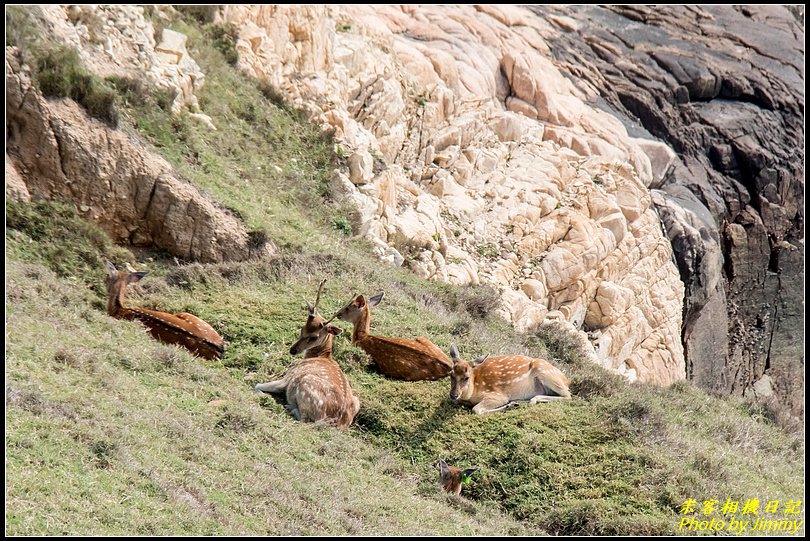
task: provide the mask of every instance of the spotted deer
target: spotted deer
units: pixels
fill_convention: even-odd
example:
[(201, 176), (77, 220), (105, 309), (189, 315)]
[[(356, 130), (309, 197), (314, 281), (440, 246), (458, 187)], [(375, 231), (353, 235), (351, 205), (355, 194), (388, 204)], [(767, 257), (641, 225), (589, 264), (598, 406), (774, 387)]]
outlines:
[(287, 408), (296, 420), (307, 422), (323, 421), (334, 424), (338, 429), (344, 429), (351, 424), (360, 408), (360, 400), (353, 393), (346, 376), (332, 357), (332, 337), (340, 334), (342, 329), (328, 324), (332, 319), (326, 320), (316, 312), (325, 280), (319, 286), (315, 306), (307, 304), (308, 317), (300, 332), (298, 340), (291, 346), (290, 353), (294, 355), (304, 353), (304, 360), (291, 367), (281, 379), (256, 385), (255, 390), (260, 393), (280, 393), (286, 391)]
[(411, 339), (384, 337), (370, 334), (370, 308), (377, 306), (384, 296), (383, 292), (367, 300), (360, 294), (356, 297), (333, 316), (353, 324), (352, 343), (365, 351), (372, 359), (381, 374), (406, 381), (437, 380), (446, 376), (452, 371), (452, 364), (445, 354), (434, 344), (424, 337), (418, 337)]
[(440, 476), (438, 484), (440, 488), (449, 493), (455, 494), (456, 496), (460, 495), (462, 484), (468, 483), (471, 475), (476, 469), (474, 468), (462, 469), (449, 465), (441, 458), (433, 465), (440, 469)]
[(486, 356), (475, 359), (472, 363), (462, 360), (456, 347), (452, 344), (450, 354), (453, 361), (450, 396), (452, 400), (472, 407), (474, 413), (479, 414), (494, 412), (518, 405), (518, 401), (527, 401), (531, 404), (542, 402), (571, 398), (566, 376), (557, 368), (545, 360), (517, 355), (510, 355), (490, 357)]
[(208, 323), (193, 315), (185, 312), (174, 314), (145, 309), (127, 308), (124, 304), (125, 290), (129, 284), (138, 282), (148, 273), (118, 270), (111, 262), (107, 262), (108, 275), (105, 281), (108, 297), (107, 311), (110, 316), (118, 319), (137, 320), (147, 327), (153, 337), (159, 341), (170, 344), (177, 344), (185, 347), (195, 354), (207, 359), (221, 358), (224, 353), (224, 340)]

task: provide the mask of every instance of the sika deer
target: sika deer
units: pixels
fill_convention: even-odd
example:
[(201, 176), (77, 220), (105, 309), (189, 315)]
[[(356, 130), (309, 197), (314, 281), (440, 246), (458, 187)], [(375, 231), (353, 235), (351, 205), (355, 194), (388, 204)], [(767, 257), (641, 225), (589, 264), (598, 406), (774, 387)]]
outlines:
[(441, 457), (433, 466), (440, 468), (440, 473), (439, 486), (445, 491), (459, 496), (461, 491), (462, 485), (468, 482), (471, 474), (477, 469), (471, 468), (463, 470), (453, 466), (449, 466)]
[(124, 306), (124, 296), (127, 285), (141, 280), (148, 273), (144, 272), (129, 272), (117, 269), (111, 262), (107, 263), (108, 275), (105, 281), (108, 294), (108, 314), (116, 319), (137, 320), (147, 327), (154, 338), (164, 343), (181, 345), (198, 355), (208, 359), (221, 358), (224, 353), (224, 340), (208, 323), (193, 315), (186, 313), (171, 314), (146, 309), (128, 308)]
[(517, 404), (517, 401), (529, 401), (530, 405), (539, 402), (571, 398), (567, 378), (559, 369), (542, 359), (513, 355), (491, 357), (487, 356), (478, 358), (471, 363), (460, 359), (457, 348), (453, 344), (449, 353), (453, 361), (453, 369), (451, 375), (451, 399), (473, 407), (473, 413), (480, 414), (498, 411)]
[(341, 328), (329, 325), (330, 320), (326, 320), (316, 312), (325, 280), (320, 283), (315, 306), (307, 305), (308, 317), (299, 334), (299, 338), (289, 351), (293, 355), (304, 352), (304, 360), (290, 368), (282, 379), (256, 385), (255, 390), (260, 393), (279, 393), (286, 390), (287, 408), (296, 419), (305, 422), (325, 421), (333, 423), (337, 428), (342, 429), (350, 426), (360, 407), (360, 400), (354, 395), (346, 377), (339, 366), (332, 358), (332, 336), (340, 334)]
[(360, 294), (333, 316), (353, 324), (352, 344), (359, 346), (370, 356), (382, 375), (407, 381), (436, 380), (446, 376), (452, 371), (452, 364), (445, 354), (433, 343), (421, 336), (413, 339), (394, 338), (370, 335), (370, 308), (377, 306), (385, 294), (381, 293), (367, 300)]

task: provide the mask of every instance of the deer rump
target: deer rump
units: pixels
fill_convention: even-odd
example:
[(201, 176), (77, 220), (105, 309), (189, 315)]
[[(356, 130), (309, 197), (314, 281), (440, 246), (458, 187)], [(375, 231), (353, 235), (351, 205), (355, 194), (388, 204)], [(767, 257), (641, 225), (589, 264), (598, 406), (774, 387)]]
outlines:
[(418, 337), (414, 340), (375, 336), (371, 335), (357, 343), (372, 359), (378, 370), (382, 374), (389, 377), (406, 381), (436, 380), (448, 376), (452, 370), (452, 363), (449, 359), (440, 349), (427, 339), (423, 337)]
[(298, 410), (300, 421), (305, 422), (332, 421), (339, 427), (348, 426), (354, 418), (349, 406), (352, 402), (352, 393), (345, 377), (340, 370), (318, 359), (302, 361), (290, 370), (286, 377), (286, 397), (290, 410)]

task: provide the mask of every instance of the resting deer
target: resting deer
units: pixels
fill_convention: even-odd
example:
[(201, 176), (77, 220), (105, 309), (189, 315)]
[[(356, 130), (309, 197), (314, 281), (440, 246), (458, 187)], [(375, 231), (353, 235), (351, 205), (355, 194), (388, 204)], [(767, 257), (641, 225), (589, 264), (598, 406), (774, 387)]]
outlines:
[(468, 483), (471, 474), (476, 470), (475, 468), (461, 469), (453, 466), (449, 466), (441, 457), (434, 465), (440, 469), (439, 487), (449, 493), (454, 493), (456, 496), (460, 495), (462, 484)]
[(490, 357), (486, 356), (477, 358), (471, 363), (460, 359), (457, 348), (453, 344), (449, 353), (453, 361), (453, 369), (451, 375), (451, 399), (473, 407), (473, 413), (480, 414), (498, 411), (516, 405), (518, 401), (527, 401), (531, 404), (548, 401), (571, 398), (566, 376), (557, 368), (545, 360), (517, 355), (511, 355)]
[(255, 390), (260, 393), (279, 393), (286, 390), (287, 408), (296, 419), (305, 422), (325, 421), (333, 423), (339, 430), (348, 427), (360, 409), (360, 400), (354, 395), (346, 377), (339, 366), (332, 358), (332, 336), (340, 334), (341, 328), (329, 325), (330, 320), (326, 320), (316, 312), (325, 280), (320, 283), (315, 305), (307, 304), (308, 318), (301, 330), (298, 339), (289, 350), (292, 355), (304, 352), (304, 360), (290, 368), (282, 379), (256, 385)]
[(116, 319), (137, 320), (147, 327), (154, 338), (164, 343), (181, 345), (198, 355), (208, 359), (221, 358), (224, 353), (224, 340), (208, 323), (193, 315), (186, 313), (170, 314), (163, 312), (145, 309), (127, 308), (124, 304), (125, 289), (128, 285), (139, 281), (148, 273), (144, 272), (129, 272), (117, 269), (112, 263), (107, 262), (108, 275), (105, 281), (108, 294), (108, 314)]
[(358, 346), (371, 356), (380, 373), (387, 376), (408, 381), (431, 380), (441, 379), (449, 374), (452, 369), (452, 364), (445, 354), (434, 344), (424, 337), (417, 337), (413, 340), (409, 339), (376, 336), (370, 334), (370, 308), (377, 306), (385, 294), (381, 293), (367, 300), (361, 294), (355, 298), (333, 316), (354, 324), (352, 343)]

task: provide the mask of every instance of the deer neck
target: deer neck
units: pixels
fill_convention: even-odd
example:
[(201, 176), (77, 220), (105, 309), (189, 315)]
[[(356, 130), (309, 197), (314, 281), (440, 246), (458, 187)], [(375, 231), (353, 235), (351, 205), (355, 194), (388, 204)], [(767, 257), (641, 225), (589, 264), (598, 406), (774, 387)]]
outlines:
[(126, 285), (122, 280), (113, 285), (108, 295), (108, 301), (107, 308), (109, 316), (120, 318), (125, 316), (129, 311), (124, 305), (124, 298)]
[(355, 344), (367, 338), (370, 333), (370, 311), (369, 306), (365, 305), (360, 316), (354, 324), (352, 342)]
[(323, 358), (332, 359), (332, 336), (333, 335), (329, 334), (326, 339), (321, 345), (308, 349), (304, 354), (304, 359), (315, 358)]

